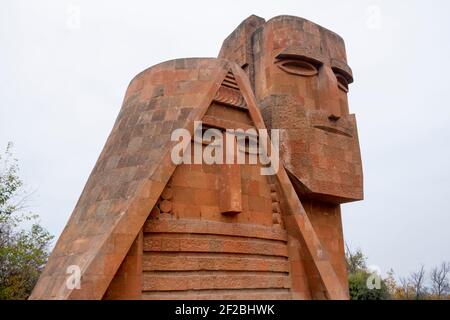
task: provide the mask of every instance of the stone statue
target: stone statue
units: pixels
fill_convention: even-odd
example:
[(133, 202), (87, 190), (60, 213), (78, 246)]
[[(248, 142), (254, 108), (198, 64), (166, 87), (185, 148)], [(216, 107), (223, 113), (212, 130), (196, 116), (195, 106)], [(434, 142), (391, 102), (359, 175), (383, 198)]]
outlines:
[[(137, 75), (130, 83), (122, 107), (112, 131), (74, 210), (30, 299), (348, 299), (348, 291), (340, 204), (363, 199), (362, 170), (355, 117), (349, 113), (347, 95), (353, 76), (347, 62), (343, 40), (336, 34), (305, 19), (288, 16), (278, 16), (268, 21), (251, 15), (239, 25), (224, 42), (218, 58), (178, 59), (158, 64)], [(190, 137), (181, 143), (175, 134), (180, 132)], [(276, 156), (279, 152), (280, 164), (275, 166)], [(273, 169), (271, 174), (262, 174), (269, 167)]]

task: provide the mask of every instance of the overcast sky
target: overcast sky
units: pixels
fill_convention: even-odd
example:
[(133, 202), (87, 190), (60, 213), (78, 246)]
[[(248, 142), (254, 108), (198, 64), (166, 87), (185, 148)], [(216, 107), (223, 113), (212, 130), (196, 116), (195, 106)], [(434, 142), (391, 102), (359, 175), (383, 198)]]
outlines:
[(296, 0), (292, 1), (110, 1), (31, 1), (5, 0), (0, 11), (0, 149), (4, 149), (8, 141), (14, 141), (16, 155), (20, 162), (22, 176), (30, 190), (36, 190), (31, 208), (40, 214), (42, 224), (55, 235), (59, 235), (70, 215), (118, 114), (127, 85), (138, 72), (161, 61), (182, 57), (215, 57), (225, 37), (247, 16), (255, 14), (267, 19), (280, 14), (297, 15), (313, 21), (340, 34), (346, 42), (349, 65), (353, 68), (355, 79), (349, 94), (350, 108), (357, 116), (365, 178), (365, 201), (343, 205), (344, 233), (347, 241), (353, 248), (360, 247), (369, 257), (369, 263), (380, 267), (383, 273), (392, 267), (399, 275), (406, 275), (423, 263), (428, 269), (444, 260), (450, 261), (450, 150), (449, 146), (450, 134), (450, 3), (446, 1), (371, 1), (367, 0), (339, 1)]

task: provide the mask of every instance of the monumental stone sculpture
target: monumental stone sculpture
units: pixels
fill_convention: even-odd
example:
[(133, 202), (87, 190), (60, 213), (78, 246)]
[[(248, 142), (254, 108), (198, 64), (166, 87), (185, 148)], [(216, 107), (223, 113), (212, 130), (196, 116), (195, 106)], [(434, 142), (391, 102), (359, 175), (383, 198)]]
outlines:
[[(289, 16), (279, 16), (267, 21), (257, 16), (250, 16), (239, 25), (224, 42), (218, 58), (177, 59), (156, 65), (138, 74), (130, 83), (119, 115), (101, 154), (32, 294), (30, 299), (348, 299), (348, 292), (340, 204), (363, 199), (362, 170), (355, 117), (349, 113), (347, 94), (353, 75), (347, 63), (344, 42), (338, 35), (305, 19)], [(197, 161), (197, 151), (223, 161)], [(182, 131), (192, 137), (182, 143), (174, 133)]]

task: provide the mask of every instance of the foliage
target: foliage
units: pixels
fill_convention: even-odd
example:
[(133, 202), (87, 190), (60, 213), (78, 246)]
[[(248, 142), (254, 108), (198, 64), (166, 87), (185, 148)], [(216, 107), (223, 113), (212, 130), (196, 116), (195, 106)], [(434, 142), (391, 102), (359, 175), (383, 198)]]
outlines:
[(345, 257), (346, 255), (347, 270), (349, 274), (353, 274), (358, 272), (367, 270), (366, 263), (366, 259), (367, 259), (362, 252), (361, 249), (356, 249), (353, 253), (352, 251), (346, 243)]
[[(422, 264), (417, 271), (413, 272), (407, 277), (399, 277), (397, 282), (393, 269), (388, 271), (385, 278), (380, 278), (380, 289), (368, 289), (367, 280), (371, 273), (367, 268), (366, 257), (360, 249), (353, 251), (346, 245), (346, 256), (350, 297), (353, 300), (382, 300), (386, 299), (403, 300), (450, 300), (450, 263), (444, 262), (439, 266), (433, 268), (429, 274), (429, 278)], [(432, 287), (427, 287), (428, 282)]]
[[(350, 299), (353, 300), (385, 300), (390, 298), (389, 289), (385, 281), (377, 274), (369, 271), (367, 267), (367, 258), (360, 249), (353, 251), (346, 244), (346, 254), (345, 252), (348, 272), (348, 280)], [(370, 287), (368, 284), (375, 278), (379, 279), (379, 287)]]
[[(12, 144), (9, 143), (3, 156), (0, 155), (0, 265), (0, 299), (26, 299), (31, 292), (47, 260), (49, 246), (53, 237), (43, 227), (39, 225), (37, 215), (24, 211), (29, 196), (22, 190), (23, 183), (18, 174), (19, 169), (17, 160), (12, 158)], [(25, 224), (32, 225), (27, 229), (21, 229)]]
[(363, 271), (359, 271), (351, 274), (350, 273), (348, 279), (350, 296), (351, 300), (385, 300), (390, 298), (389, 291), (384, 281), (382, 279), (380, 283), (381, 285), (379, 289), (375, 288), (371, 289), (370, 290), (367, 284), (368, 279), (371, 275), (371, 273)]

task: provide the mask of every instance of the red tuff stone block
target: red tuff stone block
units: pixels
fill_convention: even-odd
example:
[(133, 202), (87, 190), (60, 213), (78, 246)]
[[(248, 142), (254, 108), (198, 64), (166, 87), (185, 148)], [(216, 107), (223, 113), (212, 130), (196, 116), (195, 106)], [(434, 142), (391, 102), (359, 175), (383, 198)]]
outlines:
[(220, 180), (219, 205), (221, 213), (227, 215), (234, 215), (239, 214), (242, 210), (242, 196), (241, 177), (240, 166), (236, 164), (229, 165), (225, 164), (221, 166), (220, 173)]
[(159, 205), (160, 209), (163, 213), (167, 213), (171, 212), (172, 208), (172, 202), (171, 202), (167, 200), (163, 200)]

